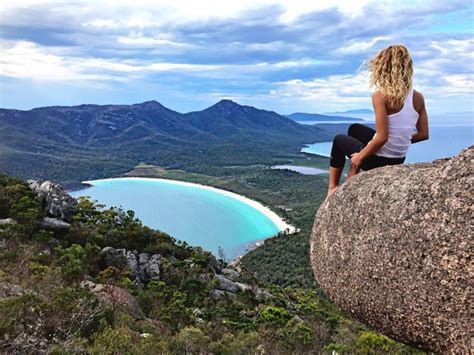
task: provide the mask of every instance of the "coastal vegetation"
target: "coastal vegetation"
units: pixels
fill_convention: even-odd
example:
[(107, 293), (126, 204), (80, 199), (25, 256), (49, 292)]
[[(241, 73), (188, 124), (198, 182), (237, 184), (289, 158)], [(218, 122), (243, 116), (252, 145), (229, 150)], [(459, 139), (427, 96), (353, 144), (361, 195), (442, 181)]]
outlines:
[[(420, 353), (388, 338), (347, 317), (334, 305), (323, 297), (319, 288), (278, 287), (259, 281), (245, 266), (235, 268), (198, 247), (192, 247), (165, 234), (142, 225), (132, 212), (114, 208), (105, 209), (86, 199), (81, 199), (73, 206), (74, 214), (70, 217), (67, 229), (46, 228), (44, 222), (52, 212), (51, 205), (58, 199), (44, 200), (26, 182), (0, 174), (0, 346), (3, 351), (24, 353), (41, 351), (58, 354), (77, 353), (113, 353), (128, 354), (177, 353), (227, 354), (234, 353), (334, 353), (355, 352), (364, 354), (381, 353)], [(115, 257), (109, 260), (106, 251), (135, 250), (141, 255), (159, 255), (159, 270), (154, 270), (155, 278), (140, 282), (133, 276), (128, 257)], [(235, 275), (246, 291), (231, 291), (232, 282), (222, 275)], [(227, 284), (218, 283), (225, 279)]]

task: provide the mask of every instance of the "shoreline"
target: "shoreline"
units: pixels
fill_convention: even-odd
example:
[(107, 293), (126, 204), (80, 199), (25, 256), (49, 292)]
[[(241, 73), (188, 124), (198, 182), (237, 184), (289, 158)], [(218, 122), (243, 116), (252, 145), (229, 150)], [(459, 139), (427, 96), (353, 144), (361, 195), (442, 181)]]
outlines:
[(110, 178), (93, 180), (81, 181), (85, 185), (93, 186), (95, 182), (113, 180), (153, 180), (171, 184), (186, 186), (196, 187), (215, 192), (235, 199), (250, 206), (263, 214), (273, 222), (281, 232), (285, 232), (287, 234), (292, 234), (296, 233), (300, 230), (289, 224), (285, 221), (277, 214), (268, 207), (257, 201), (236, 193), (226, 190), (207, 185), (171, 179), (136, 177), (117, 177), (115, 178)]

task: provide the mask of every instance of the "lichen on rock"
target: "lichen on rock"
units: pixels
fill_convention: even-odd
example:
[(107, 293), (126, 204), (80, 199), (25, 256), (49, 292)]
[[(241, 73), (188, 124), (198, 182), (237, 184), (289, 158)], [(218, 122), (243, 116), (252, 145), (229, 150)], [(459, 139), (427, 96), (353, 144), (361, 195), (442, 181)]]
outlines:
[(345, 183), (329, 198), (321, 206), (316, 215), (311, 238), (311, 261), (314, 273), (319, 284), (333, 301), (356, 318), (397, 339), (416, 346), (433, 351), (462, 353), (470, 351), (472, 326), (470, 317), (472, 284), (474, 269), (472, 261), (473, 250), (472, 235), (473, 198), (474, 194), (472, 167), (474, 145), (453, 158), (440, 160), (429, 163), (383, 167), (359, 174)]

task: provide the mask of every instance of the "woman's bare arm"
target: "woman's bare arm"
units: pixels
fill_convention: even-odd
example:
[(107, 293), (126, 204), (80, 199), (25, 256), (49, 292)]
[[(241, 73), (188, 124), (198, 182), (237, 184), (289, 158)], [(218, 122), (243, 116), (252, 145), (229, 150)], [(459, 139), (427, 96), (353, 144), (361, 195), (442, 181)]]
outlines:
[(424, 99), (421, 93), (418, 94), (421, 96), (421, 104), (422, 102), (421, 108), (419, 112), (419, 117), (416, 125), (417, 131), (416, 133), (412, 135), (411, 144), (415, 143), (429, 139), (429, 135), (428, 118), (426, 110), (425, 105)]
[(389, 134), (388, 125), (388, 121), (387, 112), (385, 104), (385, 100), (384, 95), (379, 92), (377, 92), (372, 95), (372, 103), (374, 108), (375, 114), (375, 122), (376, 134), (374, 137), (360, 152), (359, 158), (362, 160), (374, 153), (387, 142)]

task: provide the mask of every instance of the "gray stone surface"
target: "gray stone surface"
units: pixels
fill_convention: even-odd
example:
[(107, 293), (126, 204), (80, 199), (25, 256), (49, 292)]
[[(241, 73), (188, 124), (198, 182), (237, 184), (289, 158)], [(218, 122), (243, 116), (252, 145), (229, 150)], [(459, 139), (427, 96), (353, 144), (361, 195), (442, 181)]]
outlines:
[(124, 260), (126, 267), (131, 271), (131, 278), (138, 284), (141, 282), (146, 282), (152, 280), (159, 280), (160, 276), (161, 254), (155, 254), (151, 256), (147, 253), (139, 253), (135, 251), (128, 251), (125, 249), (116, 249), (112, 247), (104, 247), (100, 253), (106, 266), (119, 266)]
[(243, 292), (248, 291), (252, 291), (252, 286), (248, 284), (237, 282), (235, 282), (235, 283), (242, 293)]
[(240, 276), (241, 276), (236, 270), (228, 268), (223, 268), (221, 272), (227, 278), (233, 281), (235, 281), (239, 280)]
[(209, 292), (209, 297), (214, 300), (220, 300), (224, 298), (228, 298), (232, 300), (236, 298), (236, 295), (233, 293), (222, 290), (216, 289), (211, 289)]
[(274, 297), (271, 293), (266, 290), (263, 290), (259, 288), (256, 288), (254, 292), (255, 295), (257, 299), (264, 300), (266, 301), (267, 300)]
[(150, 257), (149, 261), (145, 264), (145, 269), (147, 276), (150, 280), (158, 280), (160, 279), (160, 275), (161, 255), (159, 254), (155, 254)]
[(50, 217), (60, 218), (61, 219), (70, 222), (72, 221), (72, 216), (77, 212), (77, 201), (63, 190), (64, 189), (59, 185), (50, 181), (46, 181), (41, 183), (35, 180), (28, 180), (27, 182), (32, 190), (36, 193), (41, 200), (44, 207)]
[(58, 218), (45, 217), (42, 222), (41, 224), (43, 228), (50, 231), (59, 232), (68, 230), (70, 228), (70, 224)]
[(145, 268), (150, 259), (150, 255), (147, 253), (140, 253), (138, 256), (138, 260), (139, 266), (138, 275), (141, 280), (145, 280), (147, 279), (147, 275), (145, 271)]
[(229, 292), (236, 293), (240, 291), (240, 289), (236, 284), (236, 283), (232, 281), (221, 275), (217, 274), (214, 279), (218, 281), (216, 287), (218, 289)]
[(470, 315), (472, 308), (472, 288), (474, 277), (472, 231), (472, 222), (474, 201), (473, 166), (474, 146), (454, 158), (435, 161), (431, 163), (383, 167), (359, 174), (344, 184), (322, 204), (316, 215), (311, 238), (311, 262), (317, 280), (328, 296), (344, 310), (383, 333), (405, 342), (437, 352), (468, 353), (471, 347), (472, 323)]

